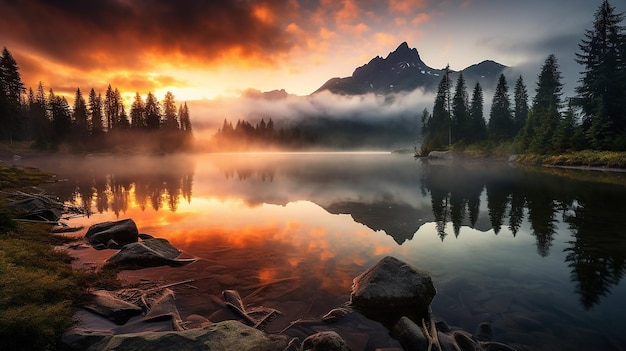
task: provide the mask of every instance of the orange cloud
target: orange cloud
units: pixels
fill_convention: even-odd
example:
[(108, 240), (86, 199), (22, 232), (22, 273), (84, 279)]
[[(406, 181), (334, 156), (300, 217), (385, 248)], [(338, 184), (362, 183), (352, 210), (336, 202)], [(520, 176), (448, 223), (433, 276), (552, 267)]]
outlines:
[(416, 9), (421, 9), (425, 8), (426, 4), (426, 0), (390, 0), (389, 5), (389, 11), (392, 13), (409, 13)]
[(431, 17), (429, 14), (423, 13), (421, 13), (416, 16), (413, 19), (411, 23), (414, 25), (418, 25), (423, 23), (429, 21)]

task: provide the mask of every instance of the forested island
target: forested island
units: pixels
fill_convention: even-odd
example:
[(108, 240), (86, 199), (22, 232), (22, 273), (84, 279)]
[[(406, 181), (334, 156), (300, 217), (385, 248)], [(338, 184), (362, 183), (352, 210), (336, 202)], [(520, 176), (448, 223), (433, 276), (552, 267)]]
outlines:
[[(505, 154), (525, 154), (529, 160), (538, 156), (564, 154), (584, 155), (583, 150), (626, 152), (626, 37), (622, 23), (625, 15), (615, 12), (615, 8), (605, 0), (596, 11), (592, 29), (587, 29), (574, 59), (583, 67), (576, 89), (577, 96), (565, 99), (562, 93), (562, 77), (556, 56), (552, 54), (547, 57), (536, 82), (535, 95), (530, 104), (527, 88), (521, 75), (515, 81), (512, 102), (509, 95), (509, 86), (504, 75), (500, 76), (492, 101), (488, 123), (483, 117), (483, 93), (479, 82), (475, 86), (470, 100), (463, 75), (459, 75), (453, 93), (448, 68), (440, 81), (432, 113), (425, 109), (421, 117), (424, 141), (416, 154), (426, 155), (433, 150), (449, 149), (484, 155)], [(618, 159), (608, 162), (622, 162), (615, 166), (624, 167), (623, 154), (615, 154)]]

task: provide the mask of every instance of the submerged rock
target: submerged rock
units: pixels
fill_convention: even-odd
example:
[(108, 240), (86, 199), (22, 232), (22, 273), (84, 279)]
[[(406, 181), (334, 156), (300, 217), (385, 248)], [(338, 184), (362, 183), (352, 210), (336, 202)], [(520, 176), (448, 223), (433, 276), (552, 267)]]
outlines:
[(132, 304), (117, 297), (110, 292), (105, 290), (99, 290), (92, 292), (94, 299), (88, 304), (83, 307), (88, 310), (103, 316), (119, 325), (125, 324), (128, 320), (134, 316), (140, 315), (143, 311), (139, 306)]
[(304, 351), (348, 351), (350, 350), (347, 345), (343, 338), (337, 333), (333, 331), (324, 331), (308, 336), (303, 342), (301, 348)]
[(201, 350), (222, 351), (266, 351), (283, 350), (287, 347), (288, 341), (286, 336), (278, 335), (270, 335), (236, 321), (224, 321), (207, 327), (174, 332), (151, 332), (124, 334), (105, 337), (87, 350), (92, 351), (115, 350), (119, 351), (150, 350), (171, 350), (184, 351), (189, 350), (197, 351)]
[(387, 256), (382, 259), (375, 265), (354, 279), (351, 294), (351, 304), (367, 315), (382, 313), (387, 314), (398, 312), (414, 311), (418, 314), (426, 314), (430, 304), (436, 293), (430, 274), (393, 257)]
[(95, 248), (99, 250), (106, 248), (114, 249), (118, 249), (127, 244), (137, 242), (139, 237), (138, 229), (135, 223), (131, 218), (118, 221), (108, 221), (92, 225), (87, 231), (85, 235), (86, 240)]
[(193, 259), (176, 259), (182, 252), (170, 244), (166, 239), (158, 238), (154, 238), (125, 245), (120, 251), (106, 260), (106, 265), (114, 266), (123, 269), (140, 269), (150, 267), (154, 267), (166, 265), (173, 266), (182, 266), (196, 261)]

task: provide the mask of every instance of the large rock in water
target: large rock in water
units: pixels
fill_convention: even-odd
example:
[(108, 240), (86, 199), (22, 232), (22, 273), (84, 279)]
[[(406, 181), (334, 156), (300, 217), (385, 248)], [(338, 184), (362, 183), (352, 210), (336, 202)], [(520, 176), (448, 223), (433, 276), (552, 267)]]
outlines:
[(105, 248), (118, 249), (129, 243), (137, 242), (139, 237), (138, 229), (137, 226), (131, 218), (118, 221), (108, 221), (92, 225), (87, 231), (85, 235), (86, 240), (95, 248), (100, 250)]
[(170, 244), (166, 239), (158, 238), (153, 238), (133, 243), (126, 245), (118, 252), (106, 260), (106, 264), (114, 266), (123, 269), (140, 269), (150, 267), (154, 267), (166, 265), (173, 266), (182, 266), (196, 261), (193, 259), (176, 259), (182, 252)]
[(173, 350), (182, 351), (198, 351), (202, 350), (219, 351), (270, 351), (286, 349), (288, 342), (287, 337), (282, 335), (269, 335), (257, 329), (245, 325), (240, 322), (231, 320), (221, 322), (207, 327), (174, 332), (151, 332), (124, 334), (109, 336), (89, 348), (90, 351), (103, 351), (107, 350), (126, 351), (142, 350), (147, 351)]
[[(412, 311), (418, 315), (428, 313), (429, 306), (436, 293), (430, 274), (393, 257), (387, 256), (382, 259), (375, 265), (354, 279), (351, 294), (351, 304), (366, 315), (379, 314), (393, 315), (395, 311), (406, 314), (407, 311)], [(391, 324), (396, 322), (390, 319)]]

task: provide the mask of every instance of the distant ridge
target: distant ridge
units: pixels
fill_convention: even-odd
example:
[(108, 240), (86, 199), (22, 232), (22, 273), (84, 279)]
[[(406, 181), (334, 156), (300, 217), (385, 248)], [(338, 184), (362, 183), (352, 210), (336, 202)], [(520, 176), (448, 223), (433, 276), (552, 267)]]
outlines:
[[(444, 70), (432, 68), (422, 61), (417, 50), (409, 47), (407, 43), (403, 42), (385, 58), (376, 56), (366, 64), (355, 69), (352, 76), (343, 78), (332, 78), (315, 91), (314, 94), (323, 91), (329, 91), (336, 94), (349, 95), (356, 95), (368, 93), (387, 94), (397, 92), (406, 92), (421, 88), (428, 92), (435, 91), (440, 80)], [(468, 89), (471, 89), (476, 82), (480, 82), (483, 88), (490, 88), (495, 85), (499, 76), (507, 66), (503, 65), (491, 60), (486, 60), (477, 64), (472, 65), (462, 70)], [(453, 72), (451, 79), (457, 79), (459, 72)]]

